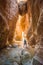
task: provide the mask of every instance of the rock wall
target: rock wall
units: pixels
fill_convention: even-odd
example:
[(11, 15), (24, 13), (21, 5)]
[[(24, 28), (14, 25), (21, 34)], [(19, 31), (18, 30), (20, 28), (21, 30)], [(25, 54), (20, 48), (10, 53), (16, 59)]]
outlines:
[[(40, 17), (40, 13), (43, 7), (42, 3), (43, 4), (43, 0), (28, 0), (28, 15), (31, 15), (32, 18), (31, 18), (31, 21), (30, 22), (32, 21), (31, 25), (30, 25), (30, 29), (28, 30), (27, 35), (29, 41), (29, 38), (31, 38), (31, 35), (33, 35), (34, 36), (35, 33), (35, 39), (37, 39), (37, 36), (39, 36), (37, 35), (37, 24), (39, 20), (39, 17)], [(30, 11), (29, 11), (30, 10)], [(39, 30), (38, 30), (39, 31)], [(40, 33), (40, 32), (39, 33)]]
[[(8, 35), (7, 37), (10, 44), (12, 43), (15, 29), (15, 31), (16, 23), (18, 18), (18, 5), (16, 0), (4, 0), (4, 1), (3, 0), (0, 0), (0, 13), (2, 14), (0, 16), (2, 16), (0, 17), (0, 27), (1, 27), (0, 30), (1, 30), (2, 27), (5, 27), (3, 28), (4, 31), (4, 28), (6, 28), (8, 32), (9, 31)], [(32, 17), (32, 23), (30, 24), (30, 27), (28, 31), (27, 36), (29, 37), (28, 35), (30, 35), (31, 36), (32, 33), (32, 30), (33, 30), (33, 32), (37, 29), (37, 23), (38, 23), (38, 20), (40, 15), (39, 15), (43, 7), (42, 2), (43, 3), (43, 0), (28, 0), (28, 17), (30, 19), (29, 17)], [(3, 26), (2, 22), (1, 22), (1, 18), (2, 18), (2, 20), (4, 20), (5, 23), (6, 24), (6, 26)], [(5, 31), (4, 34), (0, 33), (0, 38), (1, 38), (1, 34), (3, 35), (5, 34), (6, 37)], [(6, 38), (3, 36), (2, 37), (5, 38), (5, 40), (7, 43)], [(5, 22), (5, 19), (7, 22)], [(4, 19), (3, 19), (4, 16)], [(28, 21), (31, 22), (31, 21)], [(9, 30), (8, 30), (9, 27)], [(4, 40), (3, 41), (4, 42)], [(2, 44), (3, 45), (3, 43)], [(32, 24), (32, 25), (31, 25)], [(1, 44), (1, 43), (0, 43)]]
[[(37, 1), (37, 4), (39, 4), (38, 8), (39, 7), (39, 9), (38, 12), (40, 11), (40, 13), (39, 13), (39, 18), (38, 18), (36, 29), (37, 29), (37, 36), (38, 37), (37, 40), (39, 41), (37, 42), (35, 50), (36, 50), (35, 56), (33, 61), (33, 65), (35, 65), (36, 64), (36, 65), (39, 65), (40, 64), (40, 65), (43, 65), (43, 0), (39, 0), (39, 1)], [(35, 61), (35, 59), (37, 60)], [(37, 63), (38, 61), (39, 63)], [(37, 16), (36, 19), (37, 19)], [(38, 14), (38, 13), (37, 14)], [(35, 61), (35, 62), (34, 61)], [(36, 62), (36, 63), (35, 62)], [(37, 64), (36, 63), (37, 63)]]
[[(9, 40), (10, 45), (12, 43), (13, 37), (14, 36), (14, 30), (15, 30), (16, 22), (17, 22), (17, 18), (18, 18), (18, 6), (17, 6), (17, 3), (16, 0), (4, 0), (4, 1), (3, 0), (0, 0), (0, 12), (2, 14), (2, 16), (0, 16), (1, 18), (0, 18), (0, 26), (1, 28), (0, 28), (0, 31), (3, 28), (4, 31), (4, 28), (9, 27), (8, 40)], [(7, 36), (6, 32), (4, 32), (4, 34), (0, 33), (0, 41), (1, 41), (1, 38), (5, 38), (2, 40), (4, 42), (0, 43), (1, 46), (0, 46), (0, 49), (4, 44), (6, 44), (7, 41), (6, 41), (6, 38), (7, 38), (6, 36)], [(5, 23), (5, 18), (8, 21)], [(6, 23), (8, 26), (5, 26)], [(4, 17), (4, 21), (3, 21), (3, 17)], [(1, 22), (1, 19), (2, 19), (2, 22)], [(3, 36), (1, 37), (1, 35)], [(2, 22), (4, 22), (2, 23)], [(3, 27), (5, 27), (3, 28)], [(4, 24), (3, 23), (4, 23)], [(6, 31), (6, 30), (5, 30)], [(1, 32), (2, 32), (2, 31)], [(6, 41), (6, 42), (5, 42)]]

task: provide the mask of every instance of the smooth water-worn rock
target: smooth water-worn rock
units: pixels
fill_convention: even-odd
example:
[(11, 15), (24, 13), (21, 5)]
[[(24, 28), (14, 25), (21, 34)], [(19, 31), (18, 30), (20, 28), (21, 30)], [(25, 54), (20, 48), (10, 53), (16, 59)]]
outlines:
[[(30, 53), (26, 50), (21, 48), (16, 47), (18, 48), (9, 48), (8, 50), (8, 48), (1, 51), (0, 54), (0, 65), (27, 65), (25, 64), (29, 65), (28, 64), (30, 65), (31, 63)], [(23, 55), (22, 53), (23, 50)]]
[(14, 62), (13, 65), (18, 65), (18, 63), (16, 62)]

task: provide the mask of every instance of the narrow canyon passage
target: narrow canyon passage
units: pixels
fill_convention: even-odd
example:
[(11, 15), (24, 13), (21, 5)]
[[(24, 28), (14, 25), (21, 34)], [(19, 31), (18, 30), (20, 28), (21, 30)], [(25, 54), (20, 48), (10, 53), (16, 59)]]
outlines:
[(0, 65), (43, 65), (43, 0), (3, 0), (5, 1), (1, 0), (0, 1)]

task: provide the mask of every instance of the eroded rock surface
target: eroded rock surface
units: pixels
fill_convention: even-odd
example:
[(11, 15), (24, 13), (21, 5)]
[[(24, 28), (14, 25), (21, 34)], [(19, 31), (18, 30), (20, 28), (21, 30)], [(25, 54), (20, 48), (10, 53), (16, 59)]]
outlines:
[[(16, 23), (18, 18), (18, 6), (17, 6), (17, 1), (16, 0), (5, 0), (3, 1), (3, 0), (0, 0), (0, 13), (3, 14), (1, 16), (2, 17), (2, 22), (1, 22), (1, 19), (0, 19), (0, 26), (1, 26), (0, 31), (2, 29), (2, 31), (1, 32), (3, 31), (4, 32), (4, 34), (0, 33), (0, 41), (1, 41), (1, 39), (3, 38), (3, 43), (0, 42), (0, 45), (3, 47), (3, 44), (6, 44), (7, 41), (7, 37), (8, 37), (8, 40), (11, 45), (11, 43), (13, 39), (13, 36), (14, 36), (14, 30), (15, 30)], [(7, 35), (6, 32), (3, 31), (4, 30), (4, 28), (9, 27), (9, 33), (8, 33), (8, 36)], [(4, 21), (7, 23), (4, 23), (4, 25), (1, 23), (4, 22)], [(5, 24), (7, 24), (8, 26), (5, 27), (5, 26), (4, 26)], [(3, 21), (3, 17), (4, 17), (4, 21)], [(2, 29), (3, 26), (4, 28)], [(3, 36), (1, 37), (1, 35)], [(5, 21), (5, 20), (7, 20)], [(6, 21), (7, 21), (7, 22)], [(6, 42), (5, 41), (6, 41)], [(0, 48), (1, 48), (1, 47)]]
[(10, 49), (7, 48), (1, 51), (0, 56), (0, 65), (8, 65), (6, 64), (11, 65), (31, 65), (31, 54), (25, 49), (23, 49), (18, 47), (16, 48), (8, 48)]

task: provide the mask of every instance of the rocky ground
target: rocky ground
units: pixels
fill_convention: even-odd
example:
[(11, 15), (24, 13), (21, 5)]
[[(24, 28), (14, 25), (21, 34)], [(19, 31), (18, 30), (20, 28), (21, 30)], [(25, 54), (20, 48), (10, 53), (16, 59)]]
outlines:
[(28, 50), (24, 48), (24, 49), (20, 47), (16, 46), (18, 47), (14, 46), (16, 47), (10, 47), (12, 48), (7, 47), (7, 48), (2, 50), (1, 52), (0, 50), (0, 65), (32, 65), (32, 58), (30, 57), (32, 57), (30, 53), (28, 52), (30, 51), (26, 51)]

